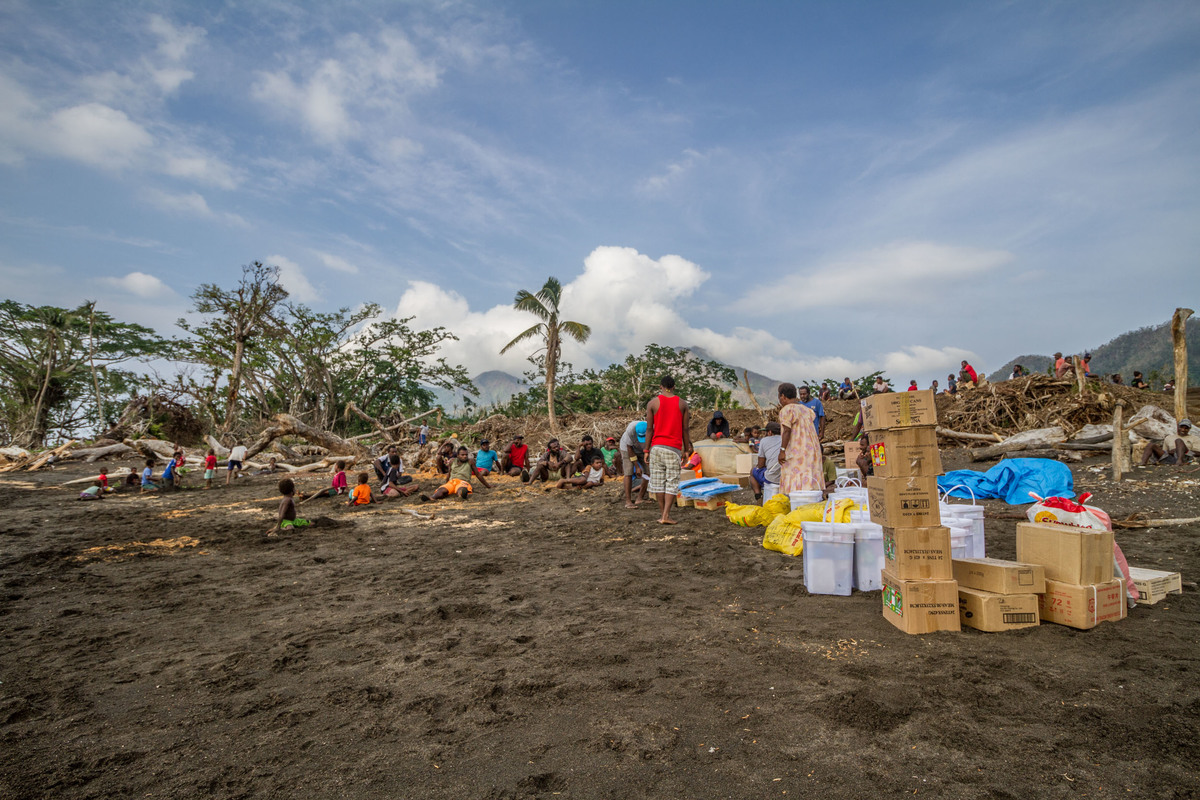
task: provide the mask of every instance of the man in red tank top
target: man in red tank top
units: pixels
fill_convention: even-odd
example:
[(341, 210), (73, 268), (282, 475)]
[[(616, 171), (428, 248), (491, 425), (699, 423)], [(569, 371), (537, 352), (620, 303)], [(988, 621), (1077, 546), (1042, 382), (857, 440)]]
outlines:
[(680, 467), (684, 453), (691, 451), (690, 435), (688, 431), (689, 411), (685, 400), (673, 393), (675, 382), (671, 375), (664, 375), (661, 380), (661, 392), (647, 404), (647, 426), (646, 439), (649, 449), (649, 491), (656, 496), (661, 511), (660, 524), (677, 524), (669, 515), (678, 493)]
[(525, 483), (529, 480), (528, 465), (528, 446), (523, 443), (523, 435), (518, 434), (513, 437), (512, 442), (504, 449), (501, 459), (501, 469), (512, 477), (520, 476)]

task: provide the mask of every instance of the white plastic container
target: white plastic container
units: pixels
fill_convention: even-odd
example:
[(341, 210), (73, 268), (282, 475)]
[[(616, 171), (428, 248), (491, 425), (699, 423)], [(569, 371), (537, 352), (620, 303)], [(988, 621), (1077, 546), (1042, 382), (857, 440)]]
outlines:
[(881, 575), (885, 565), (883, 534), (882, 526), (868, 521), (854, 524), (855, 532), (854, 565), (854, 587), (861, 591), (872, 591), (883, 589)]
[(841, 523), (805, 522), (802, 527), (804, 541), (803, 564), (805, 588), (811, 594), (820, 594), (850, 596), (854, 581), (855, 525)]
[(960, 527), (953, 525), (949, 525), (951, 544), (951, 553), (952, 559), (959, 559), (968, 558), (968, 551), (970, 535), (970, 530), (965, 527)]
[(775, 484), (767, 483), (763, 485), (763, 501), (769, 500), (780, 493), (780, 484)]
[[(941, 512), (944, 518), (948, 513), (957, 519), (959, 524), (969, 528), (971, 533), (967, 558), (985, 558), (984, 513), (984, 507), (977, 504), (972, 490), (966, 486), (956, 486), (950, 488), (943, 496), (940, 505)], [(958, 488), (965, 488), (972, 496), (970, 505), (959, 503), (952, 504), (947, 502), (950, 492)]]
[(807, 505), (820, 502), (824, 500), (824, 493), (819, 490), (813, 490), (809, 491), (796, 491), (789, 493), (789, 500), (792, 508), (794, 509), (800, 506)]

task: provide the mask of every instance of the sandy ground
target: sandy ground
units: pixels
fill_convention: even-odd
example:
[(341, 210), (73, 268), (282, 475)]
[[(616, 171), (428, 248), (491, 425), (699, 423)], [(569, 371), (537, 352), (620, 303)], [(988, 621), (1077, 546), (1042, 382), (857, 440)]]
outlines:
[[(318, 526), (266, 539), (277, 497), (272, 477), (246, 480), (232, 487), (80, 502), (60, 482), (87, 473), (73, 469), (0, 476), (0, 798), (218, 797), (339, 798), (712, 798), (920, 796), (959, 798), (1100, 797), (1187, 798), (1200, 796), (1200, 602), (1193, 582), (1182, 595), (1087, 632), (1050, 625), (1009, 634), (904, 635), (882, 620), (878, 591), (845, 598), (810, 596), (803, 590), (800, 560), (762, 549), (760, 529), (735, 528), (720, 513), (680, 509), (678, 527), (659, 526), (649, 506), (626, 512), (614, 483), (594, 492), (545, 492), (509, 481), (466, 502), (444, 501), (431, 522), (400, 513), (412, 500), (355, 511), (321, 500), (309, 504)], [(1143, 510), (1156, 517), (1196, 516), (1200, 473), (1159, 467), (1117, 488), (1083, 465), (1078, 479), (1115, 518)], [(1119, 532), (1118, 539), (1134, 565), (1182, 571), (1186, 582), (1200, 576), (1200, 527)], [(988, 554), (1014, 557), (1014, 521), (987, 520)]]

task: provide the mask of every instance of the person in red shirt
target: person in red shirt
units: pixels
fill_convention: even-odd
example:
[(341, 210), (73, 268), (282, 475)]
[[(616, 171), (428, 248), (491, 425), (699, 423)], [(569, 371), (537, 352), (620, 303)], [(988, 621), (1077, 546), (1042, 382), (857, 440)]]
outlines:
[(972, 385), (978, 386), (978, 376), (975, 369), (964, 359), (961, 363), (961, 368), (960, 381), (970, 381)]
[(917, 380), (910, 380), (910, 383), (906, 391), (917, 391), (918, 389)]
[(501, 467), (506, 474), (513, 477), (520, 476), (523, 482), (528, 482), (529, 478), (528, 465), (528, 446), (523, 443), (523, 434), (516, 434), (510, 444), (504, 449), (501, 459)]
[(689, 413), (686, 401), (672, 392), (676, 383), (671, 375), (664, 375), (660, 381), (661, 392), (648, 403), (646, 418), (647, 429), (646, 440), (649, 447), (649, 491), (655, 495), (661, 510), (660, 524), (677, 524), (669, 515), (678, 493), (680, 465), (685, 453), (690, 453), (692, 448), (688, 429)]
[(205, 488), (208, 489), (212, 488), (212, 482), (216, 472), (217, 466), (217, 460), (214, 449), (210, 448), (207, 453), (205, 460)]

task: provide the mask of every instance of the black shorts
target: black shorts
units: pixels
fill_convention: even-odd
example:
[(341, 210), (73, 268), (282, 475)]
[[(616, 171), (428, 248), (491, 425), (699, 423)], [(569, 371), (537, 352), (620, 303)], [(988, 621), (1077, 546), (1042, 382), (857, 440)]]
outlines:
[(227, 467), (228, 471), (232, 471), (236, 469), (241, 470), (244, 464), (240, 461), (230, 460)]

